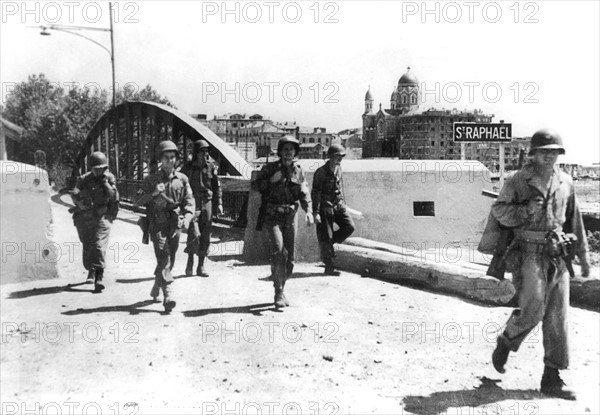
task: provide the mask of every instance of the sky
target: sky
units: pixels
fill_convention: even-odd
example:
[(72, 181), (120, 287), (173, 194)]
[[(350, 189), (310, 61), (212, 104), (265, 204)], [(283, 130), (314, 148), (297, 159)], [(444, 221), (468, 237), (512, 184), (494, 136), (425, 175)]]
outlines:
[[(369, 87), (375, 99), (374, 108), (389, 108), (390, 95), (407, 67), (418, 78), (422, 96), (421, 109), (438, 108), (466, 110), (480, 109), (513, 126), (513, 137), (531, 136), (538, 128), (552, 128), (559, 132), (565, 141), (567, 160), (584, 164), (600, 161), (600, 2), (594, 1), (459, 1), (455, 2), (419, 1), (285, 1), (229, 2), (114, 1), (114, 49), (117, 89), (128, 83), (141, 89), (148, 83), (183, 112), (216, 115), (231, 113), (259, 114), (276, 121), (295, 121), (301, 126), (326, 127), (329, 132), (361, 127), (365, 93)], [(3, 103), (15, 84), (26, 80), (28, 75), (42, 73), (67, 89), (73, 82), (93, 88), (111, 88), (110, 55), (95, 44), (66, 32), (51, 31), (52, 36), (40, 36), (37, 26), (52, 24), (109, 27), (108, 2), (39, 2), (3, 1), (0, 34), (0, 73)], [(109, 33), (79, 30), (83, 34), (110, 48)]]

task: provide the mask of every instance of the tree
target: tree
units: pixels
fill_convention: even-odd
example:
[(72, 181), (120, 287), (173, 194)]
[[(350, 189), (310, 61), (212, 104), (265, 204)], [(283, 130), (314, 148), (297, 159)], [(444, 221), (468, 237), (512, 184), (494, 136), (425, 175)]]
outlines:
[(72, 166), (83, 141), (97, 118), (107, 109), (107, 97), (105, 92), (93, 92), (89, 89), (73, 88), (66, 93), (64, 89), (48, 80), (44, 74), (29, 76), (27, 82), (23, 82), (17, 85), (6, 101), (6, 107), (3, 112), (3, 116), (18, 125), (24, 128), (22, 141), (16, 157), (20, 161), (33, 164), (34, 160), (34, 152), (41, 149), (46, 152), (48, 166), (53, 166), (57, 164)]
[[(34, 164), (34, 152), (41, 149), (46, 152), (48, 166), (74, 167), (79, 153), (87, 135), (97, 121), (112, 105), (106, 91), (77, 87), (71, 88), (67, 92), (57, 84), (49, 81), (43, 74), (29, 76), (27, 81), (19, 84), (7, 98), (5, 107), (2, 111), (2, 116), (24, 128), (22, 143), (16, 157), (18, 161)], [(133, 85), (126, 85), (123, 90), (117, 92), (117, 104), (126, 100), (133, 101), (152, 101), (175, 107), (168, 99), (162, 96), (149, 85), (139, 91)]]
[(169, 100), (167, 97), (163, 97), (148, 84), (144, 88), (140, 90), (130, 84), (125, 84), (124, 88), (118, 91), (116, 95), (116, 99), (117, 105), (125, 101), (143, 101), (154, 102), (166, 105), (171, 107), (177, 109)]

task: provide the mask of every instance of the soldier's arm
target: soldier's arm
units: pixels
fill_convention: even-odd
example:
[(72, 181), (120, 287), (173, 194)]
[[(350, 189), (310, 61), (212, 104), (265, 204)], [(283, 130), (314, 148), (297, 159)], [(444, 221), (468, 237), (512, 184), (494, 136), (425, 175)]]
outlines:
[(269, 172), (270, 166), (266, 163), (259, 171), (254, 181), (252, 181), (251, 186), (253, 189), (258, 191), (263, 194), (268, 188)]
[(308, 186), (307, 182), (302, 171), (300, 170), (299, 174), (301, 182), (300, 191), (300, 196), (299, 200), (302, 207), (305, 212), (312, 214), (312, 204), (311, 195)]
[(152, 193), (154, 192), (156, 184), (151, 180), (151, 176), (147, 176), (144, 180), (141, 187), (138, 190), (137, 194), (137, 198), (134, 202), (134, 206), (145, 206), (152, 198)]
[(81, 175), (77, 180), (76, 184), (71, 194), (72, 200), (76, 207), (80, 209), (86, 209), (87, 207), (82, 191), (84, 188), (84, 181)]
[(212, 183), (211, 183), (213, 194), (213, 198), (217, 206), (222, 206), (223, 202), (222, 201), (222, 190), (220, 180), (218, 176), (218, 169), (213, 164), (213, 168)]
[(574, 186), (571, 186), (571, 191), (567, 202), (566, 219), (563, 229), (565, 233), (574, 233), (577, 237), (577, 241), (575, 244), (575, 252), (580, 259), (587, 262), (587, 255), (589, 248), (585, 229), (582, 216), (575, 193)]
[(195, 201), (191, 187), (188, 180), (185, 175), (185, 180), (183, 180), (184, 184), (184, 197), (181, 203), (181, 214), (183, 214), (186, 228), (190, 225), (189, 224), (193, 217), (195, 210)]
[(116, 180), (113, 174), (109, 172), (107, 172), (105, 176), (106, 179), (104, 183), (105, 188), (110, 201), (113, 202), (117, 200), (118, 200), (118, 191), (116, 185)]
[(324, 176), (321, 169), (317, 169), (313, 177), (313, 182), (312, 186), (311, 197), (313, 205), (313, 213), (316, 214), (319, 212), (320, 206), (321, 197), (323, 182), (323, 178)]
[(516, 190), (516, 175), (508, 177), (498, 197), (492, 206), (492, 214), (503, 226), (510, 227), (515, 227), (520, 226), (528, 222), (533, 215), (527, 210), (527, 205), (522, 203), (518, 202), (518, 197)]

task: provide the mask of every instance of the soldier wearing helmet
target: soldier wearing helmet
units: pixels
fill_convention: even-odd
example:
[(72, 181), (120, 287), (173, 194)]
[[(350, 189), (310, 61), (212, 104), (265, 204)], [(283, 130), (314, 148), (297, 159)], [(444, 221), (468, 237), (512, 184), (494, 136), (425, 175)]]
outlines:
[(181, 172), (188, 177), (195, 200), (196, 210), (188, 231), (187, 244), (185, 251), (188, 255), (188, 259), (185, 273), (189, 276), (193, 275), (194, 255), (198, 255), (199, 260), (195, 274), (202, 277), (208, 277), (205, 267), (205, 261), (209, 247), (213, 212), (223, 214), (222, 197), (222, 192), (218, 175), (218, 169), (215, 163), (209, 158), (209, 143), (201, 139), (194, 142), (192, 160), (181, 168)]
[(83, 246), (83, 264), (88, 273), (86, 283), (94, 284), (94, 291), (100, 293), (105, 287), (103, 282), (105, 263), (105, 257), (111, 226), (118, 213), (119, 203), (119, 198), (114, 175), (108, 171), (108, 162), (106, 156), (101, 152), (94, 152), (88, 156), (88, 166), (91, 171), (78, 178), (75, 187), (72, 192), (72, 199), (75, 205), (71, 212), (73, 212), (73, 219)]
[[(324, 274), (329, 275), (339, 275), (339, 272), (335, 271), (332, 260), (334, 256), (334, 243), (341, 243), (345, 240), (354, 232), (355, 228), (353, 221), (347, 211), (343, 193), (341, 162), (346, 153), (344, 147), (339, 144), (332, 144), (327, 151), (328, 161), (314, 172), (311, 196), (315, 221), (321, 256), (325, 265)], [(334, 223), (338, 225), (338, 230), (334, 231)]]
[(269, 235), (271, 255), (271, 269), (275, 292), (274, 303), (277, 308), (289, 306), (289, 302), (284, 293), (285, 282), (292, 274), (294, 263), (295, 237), (296, 227), (295, 219), (299, 204), (306, 213), (305, 218), (308, 225), (313, 224), (312, 205), (309, 190), (301, 167), (296, 159), (300, 148), (298, 140), (292, 136), (285, 136), (278, 143), (277, 153), (280, 158), (277, 162), (268, 163), (261, 169), (252, 186), (262, 194), (262, 204), (261, 209), (264, 213), (264, 217), (260, 218), (257, 228), (265, 226)]
[[(507, 270), (513, 274), (513, 282), (517, 290), (519, 309), (514, 311), (508, 321), (504, 332), (498, 337), (492, 360), (495, 369), (502, 374), (510, 351), (517, 351), (525, 337), (542, 321), (544, 352), (544, 371), (541, 381), (541, 392), (546, 395), (566, 399), (575, 399), (572, 392), (563, 388), (564, 384), (559, 375), (559, 370), (566, 369), (569, 363), (567, 316), (569, 305), (569, 273), (573, 272), (570, 262), (574, 254), (580, 258), (582, 277), (589, 277), (588, 245), (581, 215), (571, 178), (556, 166), (558, 156), (565, 153), (562, 138), (556, 132), (544, 129), (536, 132), (531, 139), (531, 162), (507, 178), (499, 196), (492, 207), (492, 217), (501, 225), (511, 229), (514, 237), (506, 256)], [(496, 232), (488, 224), (481, 241), (493, 240)]]
[(159, 142), (159, 160), (161, 164), (158, 172), (151, 174), (144, 180), (141, 191), (142, 195), (135, 204), (146, 206), (148, 221), (148, 232), (153, 243), (157, 264), (154, 274), (155, 278), (150, 295), (156, 300), (161, 289), (163, 293), (163, 304), (167, 314), (176, 306), (172, 286), (174, 280), (171, 272), (174, 265), (176, 253), (178, 249), (181, 230), (187, 229), (195, 211), (195, 203), (187, 175), (174, 171), (178, 155), (177, 146), (170, 140)]

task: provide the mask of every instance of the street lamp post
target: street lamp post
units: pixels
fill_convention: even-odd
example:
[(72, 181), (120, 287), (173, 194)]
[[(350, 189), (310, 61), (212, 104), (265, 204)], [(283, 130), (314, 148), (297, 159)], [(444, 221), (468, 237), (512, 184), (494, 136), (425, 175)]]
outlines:
[[(48, 36), (51, 34), (47, 30), (53, 30), (67, 33), (81, 37), (95, 44), (103, 49), (109, 54), (111, 61), (112, 83), (113, 136), (115, 145), (115, 160), (117, 172), (118, 172), (118, 133), (116, 107), (116, 93), (115, 70), (114, 37), (112, 11), (112, 3), (109, 1), (109, 12), (110, 28), (101, 28), (86, 26), (62, 25), (56, 25), (52, 24), (46, 26), (42, 25), (38, 27), (42, 29), (39, 35)], [(110, 50), (100, 43), (95, 40), (77, 32), (78, 31), (90, 31), (110, 32)], [(109, 149), (108, 141), (107, 144), (107, 153)]]

